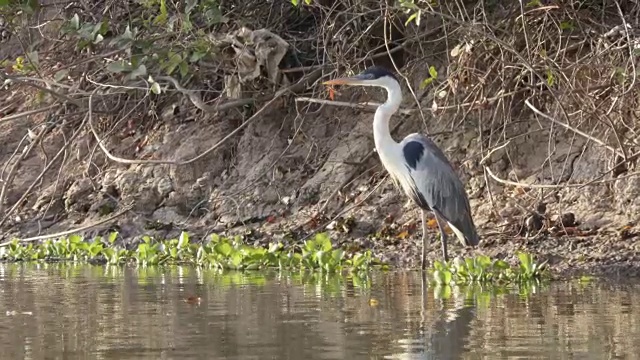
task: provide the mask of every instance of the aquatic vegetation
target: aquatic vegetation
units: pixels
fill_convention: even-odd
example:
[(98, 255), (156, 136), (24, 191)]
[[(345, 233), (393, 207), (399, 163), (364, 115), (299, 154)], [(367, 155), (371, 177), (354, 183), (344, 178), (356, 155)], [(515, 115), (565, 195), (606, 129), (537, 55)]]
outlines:
[[(113, 232), (105, 238), (99, 236), (88, 242), (81, 235), (72, 235), (39, 243), (22, 243), (17, 239), (0, 249), (0, 261), (55, 262), (60, 261), (102, 263), (113, 265), (136, 264), (144, 267), (159, 265), (189, 265), (220, 270), (262, 270), (269, 269), (292, 270), (317, 270), (321, 273), (336, 273), (345, 270), (351, 273), (365, 273), (373, 268), (388, 269), (388, 265), (374, 258), (370, 250), (352, 253), (334, 247), (327, 233), (321, 233), (299, 245), (286, 246), (282, 243), (274, 242), (265, 247), (249, 245), (240, 236), (224, 237), (214, 234), (203, 242), (192, 242), (188, 233), (183, 231), (177, 239), (159, 240), (144, 235), (138, 245), (130, 244), (129, 249), (116, 241), (119, 233)], [(428, 271), (431, 282), (439, 286), (480, 283), (485, 284), (502, 284), (519, 283), (541, 280), (548, 274), (546, 263), (537, 263), (531, 254), (518, 253), (519, 265), (513, 267), (503, 260), (493, 260), (485, 255), (464, 259), (458, 257), (448, 264), (436, 260)]]
[(531, 254), (521, 252), (517, 254), (519, 261), (519, 265), (515, 268), (510, 266), (506, 261), (498, 259), (492, 260), (488, 256), (482, 255), (472, 258), (463, 259), (458, 257), (449, 263), (443, 263), (439, 261), (435, 261), (431, 269), (429, 270), (432, 275), (433, 282), (439, 285), (481, 283), (519, 283), (535, 281), (544, 279), (549, 275), (546, 261), (542, 263), (537, 263)]
[(240, 236), (229, 238), (213, 234), (208, 241), (201, 243), (191, 242), (188, 233), (182, 232), (179, 238), (159, 241), (145, 235), (135, 249), (130, 250), (116, 244), (117, 232), (113, 232), (107, 238), (97, 237), (90, 242), (85, 241), (81, 235), (73, 235), (54, 240), (47, 240), (38, 244), (22, 244), (16, 238), (8, 246), (0, 249), (0, 260), (11, 261), (46, 261), (105, 262), (109, 264), (135, 263), (141, 265), (188, 264), (225, 270), (254, 270), (270, 268), (291, 269), (312, 269), (324, 272), (334, 272), (345, 270), (356, 272), (366, 270), (374, 266), (385, 268), (385, 265), (374, 258), (370, 251), (358, 252), (349, 256), (341, 249), (334, 248), (327, 234), (322, 233), (304, 242), (303, 246), (286, 248), (282, 243), (272, 243), (267, 247), (259, 247), (247, 245)]

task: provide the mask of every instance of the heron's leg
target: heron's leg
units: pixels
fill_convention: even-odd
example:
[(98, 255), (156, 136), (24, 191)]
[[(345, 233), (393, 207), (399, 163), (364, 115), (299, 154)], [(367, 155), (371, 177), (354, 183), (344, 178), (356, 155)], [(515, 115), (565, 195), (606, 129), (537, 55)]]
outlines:
[(446, 234), (444, 230), (444, 226), (443, 224), (444, 220), (439, 216), (437, 211), (434, 211), (434, 213), (439, 229), (441, 237), (441, 241), (443, 257), (445, 262), (448, 262), (447, 243), (446, 245), (447, 238)]
[(426, 248), (427, 224), (427, 213), (425, 210), (421, 210), (422, 224), (422, 242), (421, 263), (421, 268), (423, 271), (426, 267)]

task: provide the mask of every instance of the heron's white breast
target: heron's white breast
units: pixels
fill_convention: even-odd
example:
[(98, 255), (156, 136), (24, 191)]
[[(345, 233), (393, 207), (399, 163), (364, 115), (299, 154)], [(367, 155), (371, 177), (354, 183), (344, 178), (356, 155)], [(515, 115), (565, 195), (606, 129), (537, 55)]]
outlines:
[(383, 149), (377, 149), (381, 161), (384, 167), (397, 184), (395, 185), (400, 185), (406, 193), (410, 193), (413, 186), (411, 177), (409, 170), (406, 166), (406, 162), (402, 153), (400, 144), (395, 143), (390, 146), (388, 146)]

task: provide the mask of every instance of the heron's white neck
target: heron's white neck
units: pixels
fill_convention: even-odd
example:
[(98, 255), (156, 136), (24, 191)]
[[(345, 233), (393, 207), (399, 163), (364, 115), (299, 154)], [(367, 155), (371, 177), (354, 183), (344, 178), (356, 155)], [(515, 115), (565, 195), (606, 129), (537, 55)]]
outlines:
[(384, 87), (387, 91), (388, 96), (386, 102), (378, 107), (375, 113), (373, 126), (374, 138), (375, 143), (378, 154), (382, 154), (386, 150), (398, 145), (393, 139), (390, 132), (389, 123), (391, 117), (399, 108), (402, 101), (402, 92), (399, 84), (396, 80), (385, 82)]

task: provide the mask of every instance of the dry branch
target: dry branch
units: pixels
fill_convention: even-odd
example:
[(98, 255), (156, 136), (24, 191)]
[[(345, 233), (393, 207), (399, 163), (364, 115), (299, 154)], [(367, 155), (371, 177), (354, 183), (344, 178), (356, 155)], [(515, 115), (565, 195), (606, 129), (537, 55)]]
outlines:
[[(94, 223), (84, 226), (65, 231), (52, 234), (43, 235), (21, 239), (17, 240), (21, 243), (37, 241), (42, 240), (53, 239), (59, 237), (81, 232), (102, 225), (111, 221), (121, 216), (127, 212), (132, 209), (133, 205), (128, 205), (121, 210), (114, 214), (106, 218)], [(10, 245), (13, 241), (8, 241), (0, 244), (0, 248)]]
[(321, 76), (321, 70), (316, 70), (303, 78), (297, 83), (280, 90), (275, 93), (267, 103), (258, 110), (248, 119), (218, 142), (202, 153), (190, 159), (181, 161), (167, 160), (139, 160), (125, 159), (114, 155), (108, 150), (104, 144), (104, 140), (100, 138), (96, 130), (92, 121), (92, 97), (89, 98), (89, 111), (88, 113), (89, 125), (101, 149), (107, 157), (113, 161), (125, 164), (157, 164), (186, 165), (195, 162), (215, 150), (254, 121), (277, 100), (284, 95), (290, 92), (294, 93), (303, 89), (309, 83), (315, 82)]
[[(294, 100), (297, 102), (305, 102), (336, 106), (347, 107), (358, 109), (364, 109), (371, 110), (376, 108), (382, 104), (375, 102), (352, 103), (348, 102), (337, 101), (321, 99), (306, 97), (298, 97)], [(398, 112), (405, 115), (410, 115), (416, 112), (414, 109), (399, 109)]]
[[(0, 222), (1, 227), (9, 218), (9, 217), (31, 193), (33, 189), (38, 183), (44, 175), (56, 161), (66, 150), (67, 148), (74, 140), (80, 133), (86, 123), (89, 116), (85, 115), (80, 125), (74, 132), (67, 142), (63, 145), (54, 157), (45, 167), (38, 176), (31, 184), (28, 188), (22, 195), (18, 201), (5, 213), (4, 216)], [(10, 185), (10, 182), (6, 182), (3, 186), (3, 188)], [(40, 133), (42, 134), (46, 133), (44, 130)], [(35, 140), (33, 143), (34, 144), (38, 143)]]
[(550, 116), (542, 112), (530, 103), (529, 100), (525, 100), (525, 104), (533, 111), (537, 114), (550, 121), (582, 136), (606, 148), (612, 152), (617, 155), (624, 156), (624, 154), (622, 154), (614, 148), (606, 144), (602, 141), (576, 128), (557, 120)]
[(248, 98), (231, 100), (227, 102), (213, 106), (206, 105), (201, 98), (196, 92), (192, 90), (188, 90), (181, 86), (179, 82), (172, 77), (168, 76), (160, 76), (157, 80), (166, 80), (171, 82), (177, 90), (190, 99), (194, 106), (203, 111), (210, 114), (215, 114), (219, 112), (234, 108), (241, 107), (247, 105), (252, 104), (256, 101), (252, 98)]

